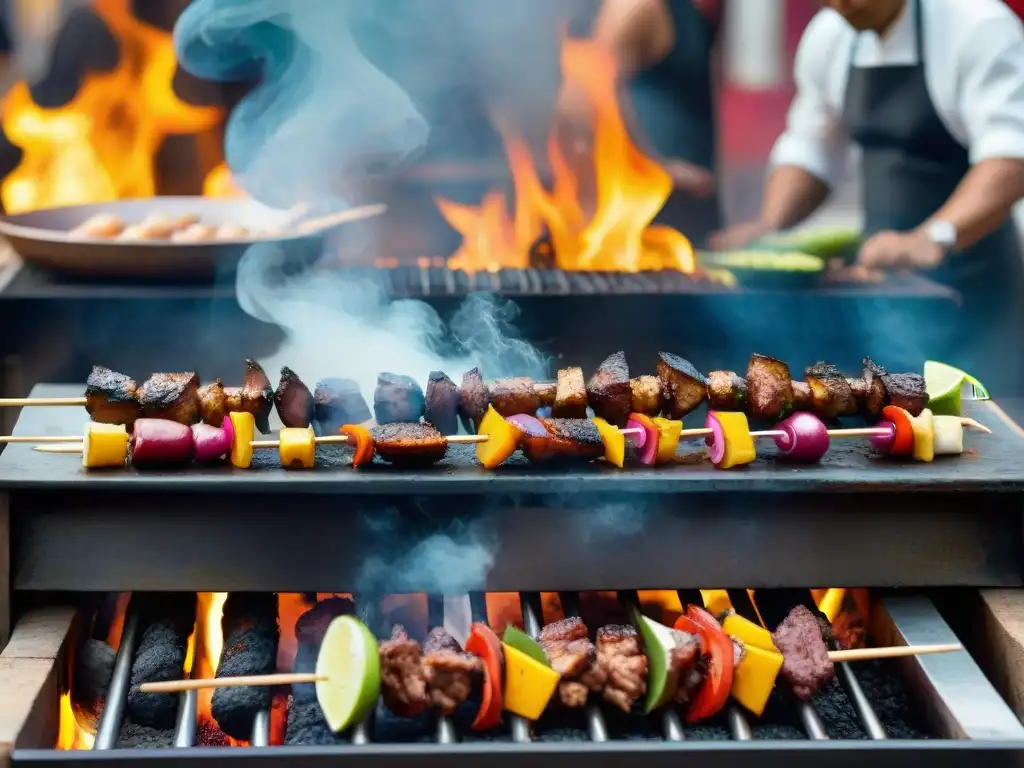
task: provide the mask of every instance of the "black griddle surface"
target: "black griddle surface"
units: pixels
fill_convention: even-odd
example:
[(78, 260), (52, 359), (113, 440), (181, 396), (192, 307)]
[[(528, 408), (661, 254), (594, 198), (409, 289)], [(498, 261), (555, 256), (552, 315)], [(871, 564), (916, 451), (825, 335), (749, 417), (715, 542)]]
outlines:
[[(680, 465), (618, 470), (600, 462), (561, 469), (531, 465), (518, 454), (497, 471), (485, 471), (474, 462), (472, 445), (452, 445), (444, 462), (427, 468), (405, 469), (380, 463), (353, 471), (349, 465), (350, 452), (344, 447), (325, 446), (318, 449), (317, 469), (309, 471), (282, 470), (274, 450), (259, 450), (251, 470), (239, 470), (224, 466), (155, 470), (120, 469), (86, 472), (75, 456), (39, 453), (26, 444), (9, 444), (0, 457), (0, 489), (120, 489), (127, 491), (217, 492), (383, 494), (559, 494), (579, 491), (660, 494), (719, 491), (740, 492), (838, 492), (963, 491), (982, 492), (1024, 490), (1024, 432), (994, 402), (965, 403), (967, 413), (991, 429), (992, 436), (969, 432), (963, 457), (942, 457), (930, 464), (875, 455), (865, 439), (833, 440), (829, 454), (817, 465), (788, 465), (774, 461), (775, 448), (768, 439), (757, 442), (763, 456), (750, 466), (728, 471), (715, 470), (702, 456), (695, 440), (693, 454), (681, 458)], [(14, 435), (80, 435), (87, 417), (83, 407), (32, 407), (23, 409)], [(32, 397), (80, 397), (80, 387), (43, 384), (33, 388)]]

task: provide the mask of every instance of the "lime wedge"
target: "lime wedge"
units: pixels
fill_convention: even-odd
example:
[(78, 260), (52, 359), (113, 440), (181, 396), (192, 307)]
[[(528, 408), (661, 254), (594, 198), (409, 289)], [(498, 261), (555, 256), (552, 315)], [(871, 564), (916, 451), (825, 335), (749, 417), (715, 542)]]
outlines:
[(941, 362), (928, 360), (924, 365), (924, 376), (929, 397), (929, 407), (935, 415), (961, 416), (961, 405), (963, 384), (967, 383), (971, 388), (970, 400), (988, 400), (990, 396), (986, 388), (976, 378), (957, 368)]
[(376, 639), (365, 625), (350, 616), (340, 616), (331, 622), (325, 634), (318, 654), (315, 672), (318, 677), (326, 678), (315, 683), (317, 698), (326, 722), (334, 733), (339, 733), (351, 727), (369, 713), (376, 704), (380, 690), (380, 662)]
[(507, 645), (517, 650), (541, 664), (550, 668), (551, 664), (542, 646), (528, 635), (512, 625), (508, 625), (503, 634), (502, 641)]
[(676, 693), (677, 681), (671, 671), (670, 655), (676, 644), (673, 630), (644, 616), (634, 607), (632, 613), (633, 622), (641, 636), (649, 665), (647, 693), (644, 710), (647, 714), (668, 703)]

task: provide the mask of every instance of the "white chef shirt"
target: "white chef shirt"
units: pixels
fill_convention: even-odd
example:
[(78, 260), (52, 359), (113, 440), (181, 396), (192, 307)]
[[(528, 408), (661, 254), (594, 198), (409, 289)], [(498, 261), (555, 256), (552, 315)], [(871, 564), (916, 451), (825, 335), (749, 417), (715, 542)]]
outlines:
[(972, 164), (991, 158), (1024, 158), (1024, 29), (1016, 14), (1000, 0), (910, 0), (883, 39), (874, 32), (857, 33), (839, 14), (829, 8), (818, 12), (807, 27), (798, 47), (795, 64), (796, 96), (788, 113), (786, 130), (776, 143), (771, 154), (771, 164), (799, 166), (827, 183), (833, 183), (847, 160), (851, 143), (841, 123), (851, 58), (858, 67), (916, 64), (915, 4), (921, 1), (925, 82), (935, 110), (952, 137), (968, 149)]

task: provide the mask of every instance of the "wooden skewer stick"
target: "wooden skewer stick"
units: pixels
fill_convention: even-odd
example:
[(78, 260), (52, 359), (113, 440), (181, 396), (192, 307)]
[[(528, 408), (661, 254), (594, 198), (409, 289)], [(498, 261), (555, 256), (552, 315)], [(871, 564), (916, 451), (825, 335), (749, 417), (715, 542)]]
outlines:
[(46, 443), (82, 443), (82, 437), (78, 436), (22, 436), (0, 435), (0, 444), (33, 443), (43, 444)]
[(291, 232), (303, 235), (312, 235), (345, 223), (363, 220), (375, 217), (386, 212), (388, 207), (384, 204), (372, 204), (352, 208), (326, 215), (288, 223), (287, 227), (259, 234), (255, 239), (262, 240), (268, 239), (272, 240), (280, 238), (282, 234)]
[[(884, 427), (865, 427), (861, 428), (849, 428), (828, 430), (828, 435), (833, 438), (848, 438), (882, 436), (891, 434), (890, 430)], [(680, 439), (691, 437), (704, 437), (712, 434), (712, 430), (708, 428), (694, 428), (680, 431)], [(978, 430), (991, 435), (991, 430), (973, 419), (961, 417), (961, 422), (964, 427)], [(781, 437), (787, 434), (780, 430), (763, 430), (750, 433), (753, 438), (772, 437)]]
[[(489, 435), (452, 435), (445, 438), (448, 443), (453, 444), (471, 444), (488, 442)], [(316, 437), (314, 441), (316, 445), (335, 444), (345, 444), (350, 441), (348, 435), (328, 435)], [(278, 440), (266, 440), (262, 441), (250, 441), (250, 446), (254, 449), (269, 449), (276, 448), (280, 445)]]
[[(83, 451), (82, 437), (78, 436), (44, 437), (28, 437), (7, 438), (6, 442), (32, 443), (72, 443), (68, 445), (37, 445), (33, 449), (44, 453), (65, 454), (79, 454)], [(470, 444), (483, 443), (489, 440), (489, 435), (453, 435), (446, 438), (447, 442), (453, 444)], [(315, 444), (319, 445), (332, 444), (344, 444), (349, 442), (349, 438), (343, 434), (315, 437)], [(254, 449), (274, 449), (279, 447), (279, 440), (266, 440), (264, 441), (250, 441), (250, 446)], [(4, 438), (0, 435), (0, 442), (5, 442)]]
[[(141, 684), (140, 691), (144, 693), (176, 693), (199, 689), (256, 686), (267, 686), (305, 684), (328, 681), (330, 678), (312, 673), (278, 673), (265, 675), (150, 682)], [(964, 650), (961, 644), (938, 644), (934, 645), (899, 646), (842, 650), (829, 652), (829, 658), (834, 662), (861, 661), (956, 652)]]
[(50, 398), (0, 398), (0, 407), (21, 407), (44, 406), (84, 406), (88, 403), (85, 397), (54, 397)]

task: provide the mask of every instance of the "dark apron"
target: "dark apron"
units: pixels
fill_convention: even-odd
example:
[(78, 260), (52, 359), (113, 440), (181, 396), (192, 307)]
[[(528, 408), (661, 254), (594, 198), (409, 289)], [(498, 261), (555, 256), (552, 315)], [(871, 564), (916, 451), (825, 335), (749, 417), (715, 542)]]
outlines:
[[(663, 60), (635, 77), (630, 87), (630, 106), (643, 140), (663, 159), (679, 158), (714, 172), (716, 165), (715, 103), (712, 94), (711, 53), (717, 32), (716, 25), (697, 10), (692, 0), (666, 0), (674, 25), (675, 46)], [(675, 227), (686, 235), (697, 245), (702, 245), (710, 233), (722, 227), (721, 207), (717, 194), (707, 198), (696, 198), (684, 192), (673, 192), (657, 220)]]
[[(913, 2), (918, 64), (863, 68), (851, 65), (842, 120), (850, 136), (863, 150), (863, 199), (866, 238), (882, 230), (909, 231), (921, 225), (945, 203), (970, 169), (969, 151), (951, 136), (934, 108), (926, 84), (922, 42), (921, 1)], [(859, 317), (863, 342), (878, 350), (879, 339), (886, 339), (879, 351), (863, 351), (885, 359), (890, 367), (918, 369), (923, 358), (938, 359), (968, 370), (997, 392), (1015, 392), (1020, 384), (1019, 332), (1022, 316), (1020, 305), (1024, 297), (1024, 267), (1018, 235), (1012, 220), (1007, 220), (1001, 227), (968, 250), (949, 254), (939, 267), (923, 275), (958, 291), (962, 302), (954, 331), (941, 327), (926, 309), (930, 302), (908, 301), (898, 317), (865, 309)]]

